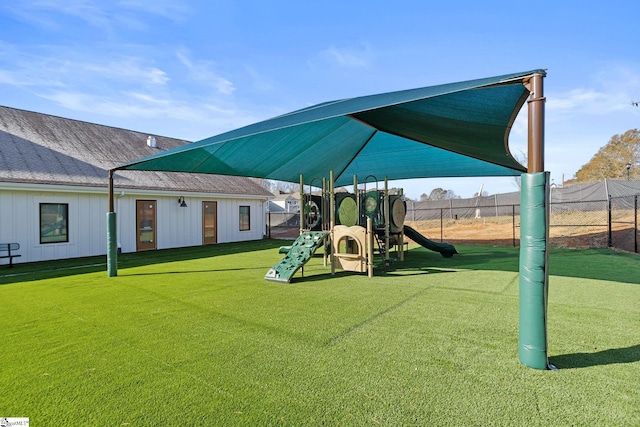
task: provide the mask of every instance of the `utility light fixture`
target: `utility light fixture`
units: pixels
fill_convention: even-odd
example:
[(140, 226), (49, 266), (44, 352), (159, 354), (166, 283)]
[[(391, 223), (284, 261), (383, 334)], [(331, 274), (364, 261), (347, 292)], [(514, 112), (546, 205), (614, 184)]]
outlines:
[(179, 207), (188, 207), (185, 201), (184, 196), (182, 196), (178, 198)]

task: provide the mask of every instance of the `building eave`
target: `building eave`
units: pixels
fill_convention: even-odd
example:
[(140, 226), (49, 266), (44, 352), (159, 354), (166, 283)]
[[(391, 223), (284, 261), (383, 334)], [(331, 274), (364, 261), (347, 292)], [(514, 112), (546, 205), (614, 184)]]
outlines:
[[(216, 193), (210, 192), (178, 190), (164, 190), (149, 188), (121, 187), (117, 187), (116, 193), (120, 195), (151, 196), (180, 196), (206, 198), (233, 199), (255, 199), (263, 201), (267, 201), (270, 197), (267, 195)], [(63, 193), (96, 194), (100, 194), (106, 197), (108, 192), (106, 185), (104, 187), (61, 184), (53, 184), (29, 182), (12, 182), (0, 181), (0, 190), (13, 191), (41, 191)]]

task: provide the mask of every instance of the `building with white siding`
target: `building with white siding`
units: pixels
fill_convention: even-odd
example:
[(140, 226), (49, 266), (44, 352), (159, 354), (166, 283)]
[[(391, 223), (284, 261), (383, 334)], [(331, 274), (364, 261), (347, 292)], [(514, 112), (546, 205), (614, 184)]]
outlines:
[[(79, 257), (106, 254), (106, 226), (108, 170), (126, 162), (189, 143), (187, 141), (31, 112), (0, 106), (0, 243), (19, 243), (21, 257), (14, 259), (14, 263)], [(265, 232), (265, 206), (272, 194), (250, 178), (216, 175), (163, 172), (117, 171), (114, 177), (116, 200), (118, 248), (123, 252), (129, 252), (261, 239)]]
[(271, 212), (278, 212), (295, 213), (299, 212), (300, 206), (299, 199), (300, 201), (300, 196), (299, 192), (284, 193), (278, 190), (274, 195), (274, 197), (269, 201), (268, 210)]

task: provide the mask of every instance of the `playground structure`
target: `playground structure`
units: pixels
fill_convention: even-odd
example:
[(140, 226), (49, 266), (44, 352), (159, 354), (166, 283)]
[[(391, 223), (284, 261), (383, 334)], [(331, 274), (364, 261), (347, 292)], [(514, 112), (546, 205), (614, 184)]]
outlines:
[[(401, 189), (398, 194), (390, 194), (386, 176), (383, 190), (378, 190), (376, 177), (368, 176), (364, 182), (364, 190), (359, 190), (357, 177), (354, 176), (354, 193), (335, 192), (333, 185), (333, 171), (328, 181), (322, 178), (321, 195), (313, 195), (311, 190), (314, 179), (309, 185), (309, 193), (304, 193), (304, 177), (300, 175), (300, 188), (302, 205), (300, 218), (300, 235), (291, 246), (280, 247), (280, 253), (285, 253), (284, 258), (270, 269), (265, 276), (265, 280), (289, 283), (298, 270), (304, 271), (304, 266), (319, 248), (323, 248), (323, 258), (325, 267), (330, 265), (332, 276), (336, 269), (360, 273), (367, 273), (369, 277), (373, 276), (374, 255), (376, 252), (382, 257), (384, 269), (396, 262), (404, 260), (404, 249), (405, 235), (424, 247), (440, 253), (445, 257), (450, 257), (457, 252), (451, 244), (434, 242), (404, 224), (406, 212), (406, 207)], [(370, 178), (376, 182), (376, 188), (368, 191), (366, 187)], [(391, 258), (390, 254), (394, 247), (397, 258)]]

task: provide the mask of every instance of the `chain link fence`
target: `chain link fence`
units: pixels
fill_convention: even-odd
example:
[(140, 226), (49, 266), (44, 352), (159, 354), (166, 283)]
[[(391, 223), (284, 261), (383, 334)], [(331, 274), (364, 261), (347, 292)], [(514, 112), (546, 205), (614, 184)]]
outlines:
[(282, 239), (295, 239), (299, 235), (300, 223), (300, 215), (296, 212), (267, 212), (265, 221), (266, 227), (266, 232), (265, 234), (267, 238)]
[[(576, 248), (603, 248), (610, 247), (631, 252), (640, 253), (638, 246), (640, 235), (638, 221), (640, 190), (640, 181), (606, 181), (552, 189), (550, 207), (550, 243), (551, 247)], [(520, 196), (518, 192), (468, 199), (454, 199), (420, 202), (408, 200), (405, 223), (432, 240), (456, 244), (472, 244), (502, 246), (519, 246), (520, 234)], [(276, 238), (295, 239), (299, 233), (299, 214), (284, 212), (266, 212), (267, 237)]]
[[(638, 195), (633, 196), (611, 197), (607, 200), (599, 200), (550, 203), (550, 221), (549, 225), (550, 243), (551, 247), (578, 248), (599, 248), (612, 247), (626, 251), (638, 253), (638, 241), (640, 234), (638, 223)], [(520, 230), (520, 204), (498, 205), (479, 205), (471, 207), (458, 207), (422, 208), (416, 203), (409, 205), (406, 223), (431, 239), (456, 244), (476, 244), (500, 246), (519, 246)]]
[(609, 226), (608, 233), (609, 235), (608, 246), (639, 254), (638, 240), (640, 240), (640, 230), (638, 225), (639, 201), (640, 195), (636, 195), (632, 197), (612, 197), (609, 201), (609, 215), (608, 222)]

